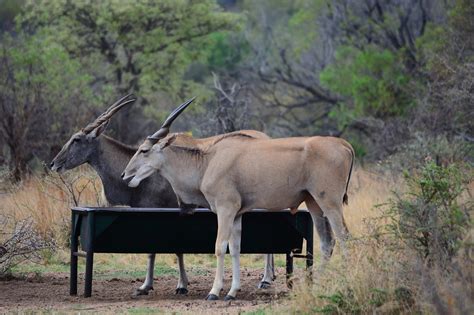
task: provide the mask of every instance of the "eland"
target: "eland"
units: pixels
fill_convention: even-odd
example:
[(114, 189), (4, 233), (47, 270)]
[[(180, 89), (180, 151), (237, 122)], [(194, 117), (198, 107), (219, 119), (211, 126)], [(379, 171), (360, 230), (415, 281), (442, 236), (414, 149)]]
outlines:
[[(143, 182), (141, 186), (137, 188), (128, 187), (120, 178), (120, 174), (138, 148), (131, 147), (103, 134), (112, 116), (127, 105), (135, 101), (130, 94), (118, 100), (96, 119), (81, 130), (72, 135), (49, 165), (52, 170), (60, 172), (74, 168), (87, 163), (98, 173), (103, 185), (104, 198), (102, 206), (124, 205), (128, 206), (149, 208), (158, 207), (180, 207), (186, 209), (187, 205), (179, 202), (168, 181), (158, 174), (155, 174)], [(155, 254), (149, 254), (146, 277), (144, 283), (135, 291), (134, 295), (147, 295), (149, 291), (153, 289), (153, 281)], [(268, 288), (274, 278), (273, 255), (269, 254), (265, 256), (265, 269), (263, 278), (259, 283), (259, 288)], [(176, 294), (187, 294), (188, 279), (185, 271), (183, 255), (178, 253), (179, 279), (176, 290)], [(262, 132), (251, 132), (253, 137), (269, 138)], [(167, 121), (171, 123), (180, 114), (173, 111)]]
[[(343, 139), (331, 137), (302, 137), (275, 139), (254, 137), (249, 135), (249, 131), (240, 131), (204, 139), (197, 139), (185, 134), (169, 133), (169, 126), (166, 122), (155, 134), (148, 137), (138, 149), (123, 172), (122, 177), (130, 187), (138, 187), (140, 183), (158, 171), (162, 176), (168, 180), (180, 200), (185, 203), (208, 207), (217, 214), (218, 230), (215, 246), (217, 265), (214, 283), (206, 299), (216, 301), (223, 286), (224, 258), (228, 244), (232, 261), (232, 285), (224, 300), (234, 300), (240, 287), (240, 242), (236, 241), (235, 232), (235, 225), (243, 213), (258, 208), (277, 210), (288, 208), (295, 212), (301, 203), (305, 202), (310, 213), (321, 240), (322, 261), (327, 261), (331, 255), (334, 244), (332, 230), (342, 245), (349, 235), (343, 216), (343, 204), (348, 202), (347, 192), (354, 161), (354, 151), (351, 145)], [(190, 103), (184, 103), (176, 111), (183, 111)]]

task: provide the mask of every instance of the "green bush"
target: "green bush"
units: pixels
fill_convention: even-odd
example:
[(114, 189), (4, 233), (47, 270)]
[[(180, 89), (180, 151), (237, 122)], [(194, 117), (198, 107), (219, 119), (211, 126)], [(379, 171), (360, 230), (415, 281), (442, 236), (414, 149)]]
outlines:
[(397, 195), (385, 205), (385, 216), (389, 219), (384, 231), (398, 243), (400, 242), (418, 254), (421, 259), (429, 264), (435, 263), (441, 267), (451, 260), (457, 252), (471, 225), (469, 211), (472, 205), (469, 201), (464, 203), (460, 202), (460, 197), (465, 189), (465, 185), (469, 180), (471, 171), (464, 172), (455, 164), (450, 164), (446, 166), (438, 165), (429, 158), (419, 172), (412, 174), (406, 172), (405, 177), (409, 191), (402, 195)]
[(408, 76), (404, 74), (402, 66), (396, 54), (388, 50), (381, 51), (373, 47), (369, 47), (363, 52), (353, 47), (344, 46), (337, 50), (334, 63), (323, 70), (320, 75), (320, 79), (323, 85), (344, 97), (349, 101), (342, 102), (333, 110), (332, 115), (342, 125), (349, 123), (350, 119), (359, 117), (372, 116), (378, 118), (385, 118), (404, 114), (407, 108), (414, 102), (407, 92), (407, 88), (410, 81)]

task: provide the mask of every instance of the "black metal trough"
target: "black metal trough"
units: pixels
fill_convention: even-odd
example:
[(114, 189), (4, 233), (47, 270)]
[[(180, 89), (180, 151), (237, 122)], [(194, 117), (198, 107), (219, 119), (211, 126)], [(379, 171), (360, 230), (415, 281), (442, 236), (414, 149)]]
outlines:
[[(99, 207), (74, 207), (72, 211), (70, 282), (70, 295), (77, 295), (78, 257), (86, 257), (85, 284), (84, 297), (90, 297), (92, 290), (93, 260), (94, 253), (178, 253), (211, 254), (215, 252), (215, 241), (217, 233), (217, 216), (208, 209), (196, 209), (193, 215), (180, 215), (180, 208), (140, 208), (118, 207), (105, 208)], [(243, 214), (241, 254), (259, 254), (263, 253), (286, 254), (286, 266), (287, 280), (293, 271), (293, 257), (305, 258), (307, 267), (310, 271), (313, 264), (313, 225), (310, 213), (302, 209), (293, 216), (289, 210), (273, 212), (259, 209)], [(302, 255), (303, 240), (306, 240), (306, 253)], [(83, 252), (78, 251), (79, 243)]]

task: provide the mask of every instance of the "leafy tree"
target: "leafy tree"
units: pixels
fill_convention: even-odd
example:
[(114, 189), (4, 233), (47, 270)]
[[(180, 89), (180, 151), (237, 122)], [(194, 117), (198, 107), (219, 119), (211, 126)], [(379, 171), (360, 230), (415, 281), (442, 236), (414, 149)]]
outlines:
[[(111, 94), (120, 95), (135, 91), (141, 97), (141, 101), (144, 105), (163, 103), (163, 99), (174, 102), (180, 101), (192, 94), (205, 94), (202, 86), (186, 78), (186, 73), (191, 63), (207, 55), (206, 44), (209, 40), (209, 35), (215, 32), (235, 28), (239, 18), (234, 14), (221, 12), (215, 1), (208, 0), (190, 1), (179, 0), (139, 1), (124, 0), (119, 3), (111, 0), (103, 1), (44, 1), (28, 1), (20, 23), (22, 27), (39, 32), (63, 46), (73, 58), (78, 59), (94, 78), (94, 88), (106, 99), (112, 98)], [(143, 136), (143, 130), (127, 127), (137, 122), (129, 121), (127, 110), (119, 122), (120, 138), (131, 141)], [(155, 115), (156, 111), (149, 107), (147, 114)]]
[(210, 35), (210, 45), (209, 54), (206, 61), (207, 64), (212, 71), (217, 71), (222, 70), (228, 72), (233, 72), (238, 65), (249, 55), (250, 51), (249, 45), (241, 35), (233, 32), (216, 32)]
[(334, 108), (331, 114), (340, 124), (341, 128), (350, 123), (353, 119), (368, 116), (384, 119), (391, 116), (402, 115), (413, 102), (408, 93), (407, 87), (410, 82), (409, 78), (404, 72), (395, 54), (387, 50), (379, 51), (374, 48), (366, 48), (364, 52), (352, 47), (343, 46), (336, 51), (335, 61), (321, 72), (320, 77), (322, 83), (331, 90), (345, 97), (346, 101), (340, 102), (338, 107)]
[(474, 40), (472, 34), (474, 30), (474, 2), (465, 0), (454, 1), (454, 7), (448, 12), (448, 24), (442, 27), (434, 24), (428, 26), (424, 36), (420, 37), (417, 41), (417, 48), (423, 62), (423, 72), (426, 83), (426, 91), (420, 99), (413, 120), (413, 129), (420, 131), (432, 136), (444, 135), (451, 139), (460, 138), (468, 144), (474, 143), (474, 132), (472, 104), (474, 97), (474, 49)]
[(332, 2), (328, 4), (335, 19), (341, 23), (339, 34), (339, 41), (344, 45), (350, 45), (362, 50), (369, 45), (392, 51), (400, 51), (405, 67), (413, 72), (420, 64), (416, 43), (417, 38), (423, 36), (429, 24), (444, 24), (446, 20), (446, 10), (450, 8), (449, 2), (437, 0), (432, 1), (420, 0), (403, 0), (395, 1), (373, 0), (343, 0)]
[(66, 51), (60, 46), (37, 37), (20, 34), (15, 38), (4, 36), (0, 45), (0, 111), (0, 139), (1, 149), (7, 158), (14, 179), (19, 180), (28, 171), (27, 164), (36, 157), (45, 160), (50, 158), (51, 143), (58, 142), (61, 137), (71, 132), (71, 127), (77, 125), (87, 107), (82, 105), (90, 105), (91, 92), (89, 85), (91, 77), (82, 73), (80, 64), (76, 61), (71, 60)]
[[(247, 64), (257, 100), (266, 106), (260, 113), (270, 123), (275, 133), (304, 135), (313, 133), (340, 135), (348, 125), (353, 133), (364, 133), (364, 137), (380, 133), (367, 130), (376, 126), (372, 122), (369, 128), (361, 124), (357, 117), (377, 121), (376, 125), (381, 126), (386, 120), (404, 113), (413, 103), (413, 87), (417, 87), (422, 75), (419, 71), (423, 61), (416, 46), (416, 39), (423, 36), (429, 24), (445, 25), (447, 4), (443, 1), (407, 0), (393, 1), (371, 0), (344, 0), (290, 1), (245, 1), (243, 8), (249, 12), (246, 35), (253, 53)], [(352, 85), (347, 87), (337, 81), (351, 80)], [(362, 105), (365, 100), (370, 103)]]
[(328, 121), (328, 115), (332, 106), (336, 104), (339, 98), (321, 85), (319, 79), (319, 73), (330, 61), (332, 57), (334, 40), (330, 29), (333, 25), (327, 22), (324, 18), (326, 11), (326, 1), (296, 1), (280, 0), (276, 1), (248, 1), (244, 3), (244, 8), (248, 13), (248, 26), (246, 30), (246, 37), (252, 50), (252, 54), (243, 67), (244, 77), (253, 82), (254, 98), (262, 105), (259, 109), (259, 114), (266, 123), (268, 132), (275, 135), (305, 135), (317, 132), (325, 134), (334, 134), (338, 132)]

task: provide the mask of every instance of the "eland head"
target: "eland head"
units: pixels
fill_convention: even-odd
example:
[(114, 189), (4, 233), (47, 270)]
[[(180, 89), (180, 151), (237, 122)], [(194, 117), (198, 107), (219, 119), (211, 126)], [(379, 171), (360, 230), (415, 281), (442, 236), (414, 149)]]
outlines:
[(130, 93), (118, 100), (113, 104), (103, 113), (91, 123), (81, 130), (73, 134), (69, 140), (65, 144), (60, 151), (52, 161), (50, 166), (53, 171), (59, 171), (68, 170), (76, 167), (89, 161), (90, 157), (97, 149), (98, 143), (97, 139), (99, 135), (103, 133), (107, 126), (111, 117), (117, 112), (125, 106), (132, 103), (136, 100)]
[(131, 187), (137, 187), (141, 181), (147, 178), (160, 168), (160, 166), (163, 161), (162, 157), (160, 153), (164, 148), (172, 142), (175, 138), (173, 134), (169, 135), (169, 130), (174, 120), (194, 101), (195, 97), (193, 97), (182, 104), (171, 113), (157, 132), (147, 138), (140, 146), (128, 164), (122, 175), (124, 181), (130, 180), (128, 184)]

